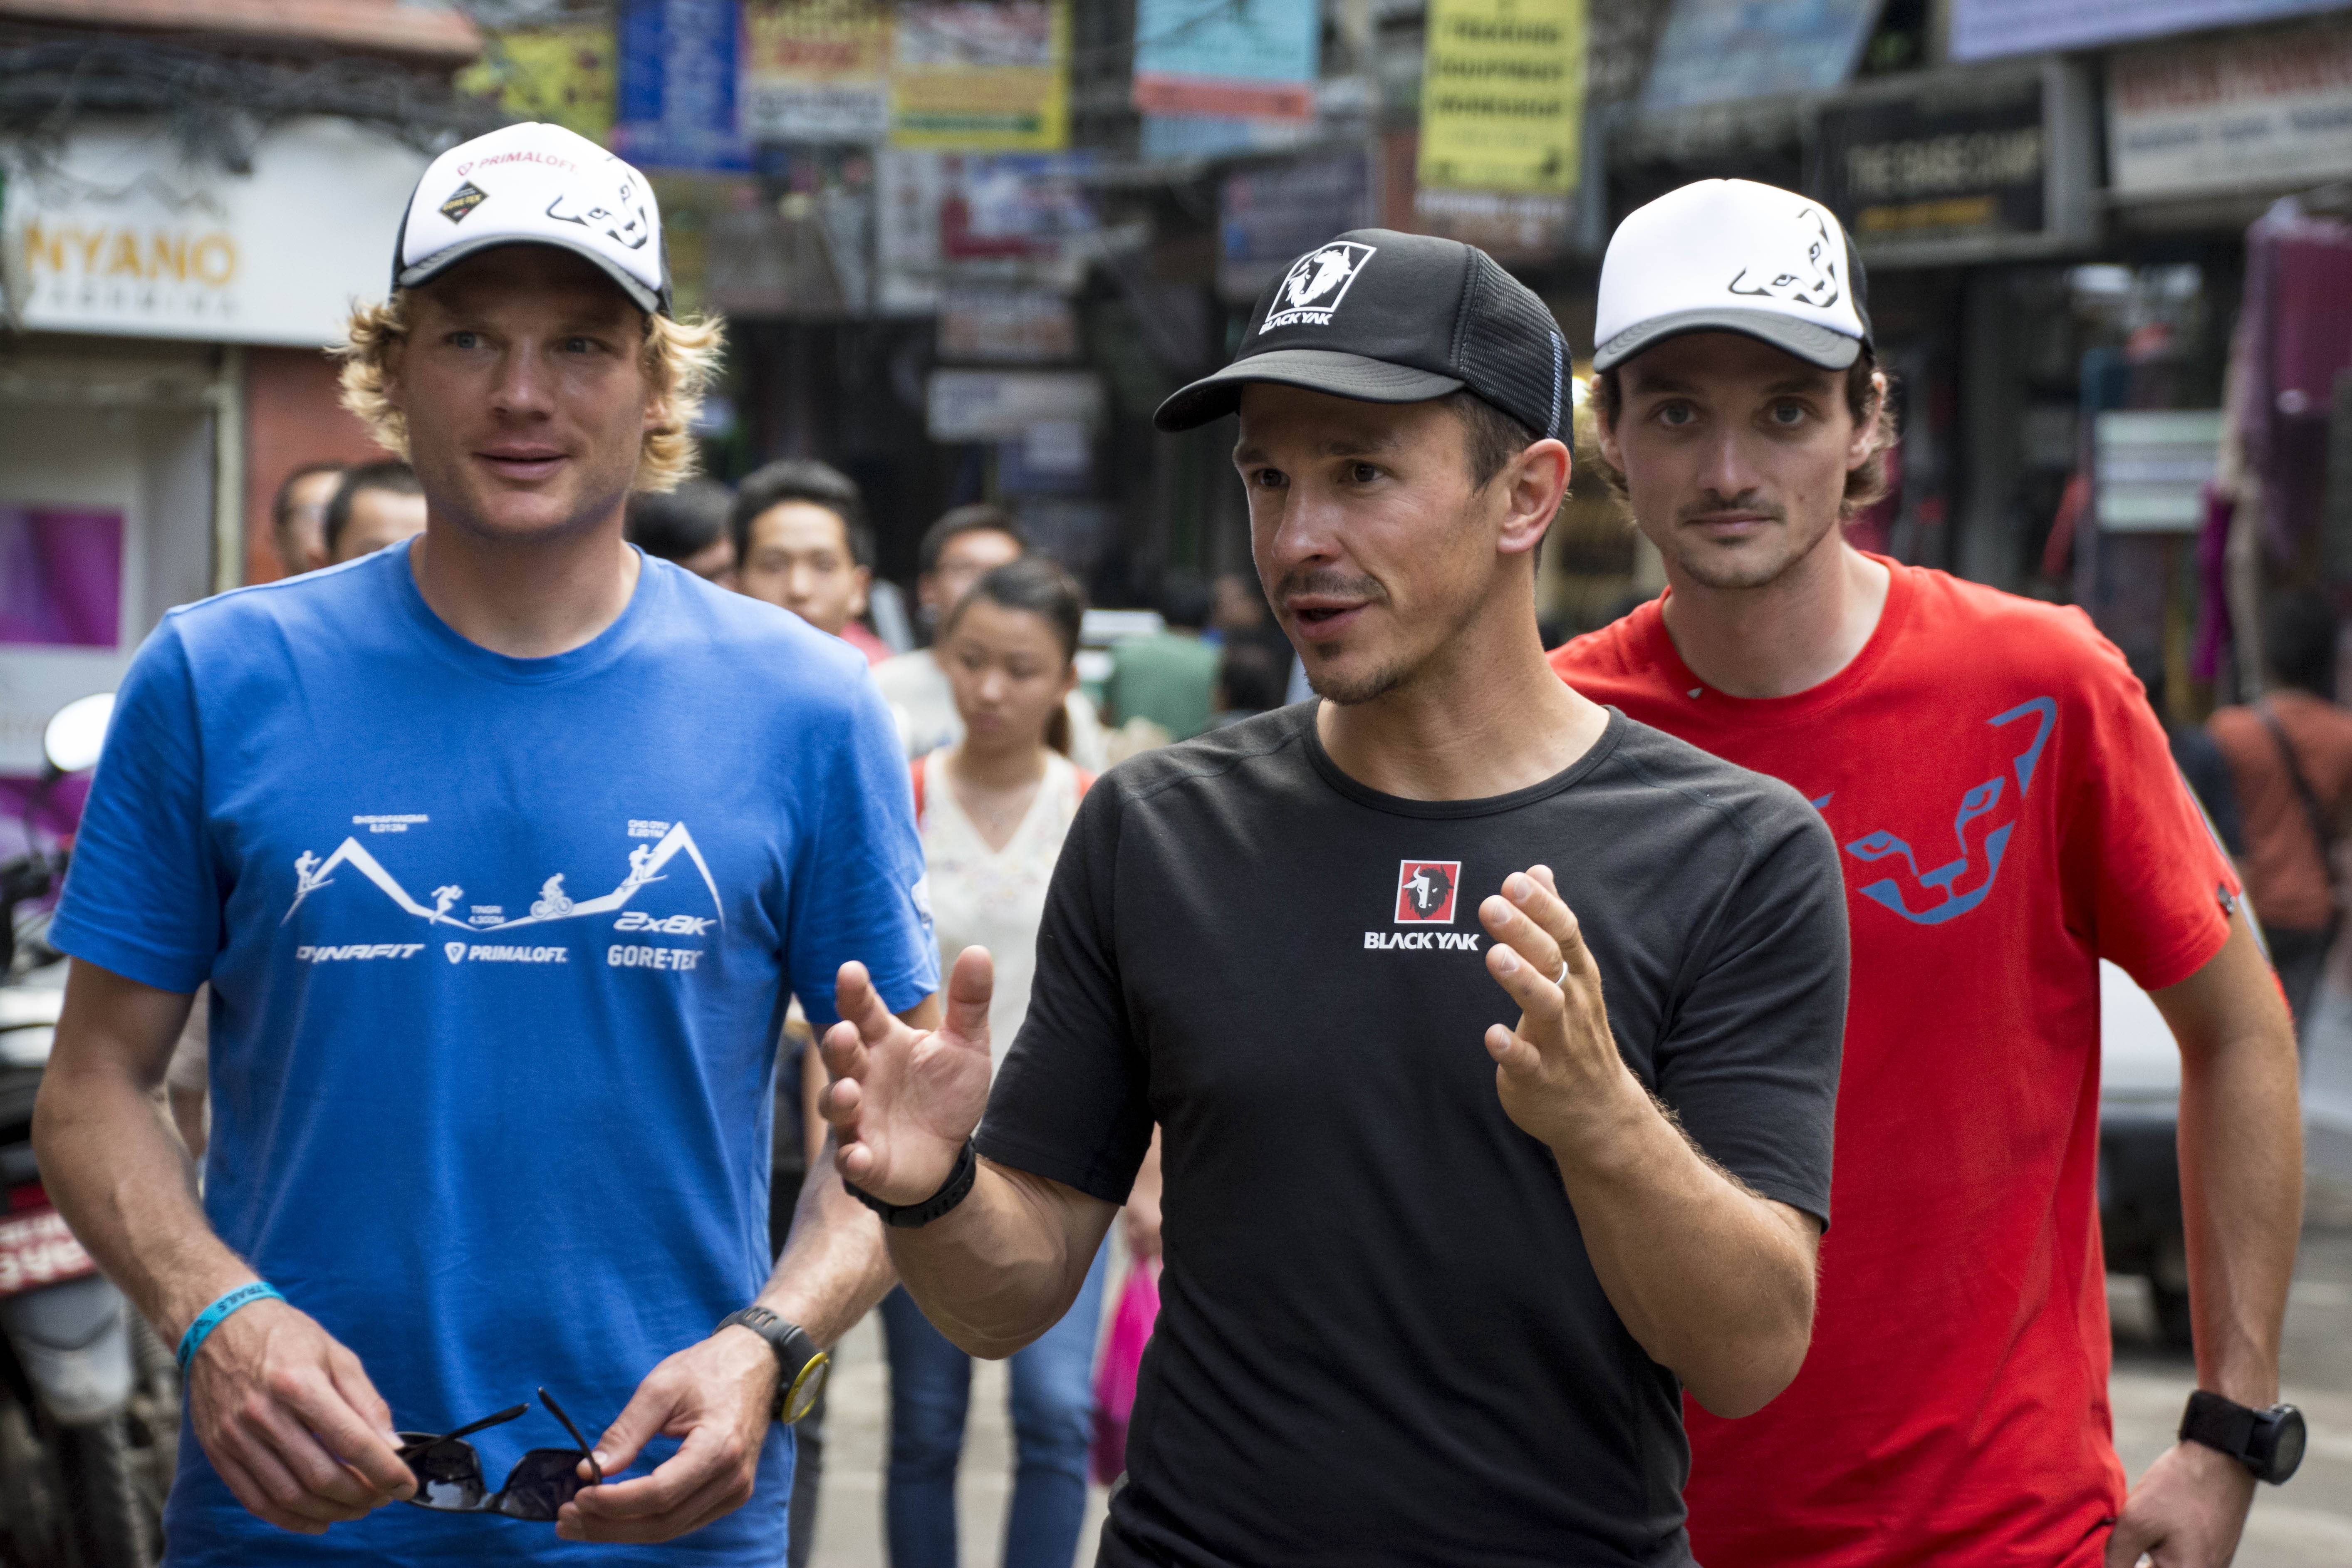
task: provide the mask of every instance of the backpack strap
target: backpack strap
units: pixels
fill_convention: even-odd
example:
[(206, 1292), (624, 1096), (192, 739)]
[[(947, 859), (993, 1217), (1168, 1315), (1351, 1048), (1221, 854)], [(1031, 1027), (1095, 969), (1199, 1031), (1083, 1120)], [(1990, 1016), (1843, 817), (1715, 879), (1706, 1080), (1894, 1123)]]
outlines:
[(2273, 738), (2298, 798), (2315, 847), (2329, 890), (2331, 903), (2340, 913), (2347, 900), (2333, 853), (2335, 835), (2329, 830), (2327, 816), (2293, 745), (2271, 702), (2265, 698), (2256, 703), (2255, 710)]

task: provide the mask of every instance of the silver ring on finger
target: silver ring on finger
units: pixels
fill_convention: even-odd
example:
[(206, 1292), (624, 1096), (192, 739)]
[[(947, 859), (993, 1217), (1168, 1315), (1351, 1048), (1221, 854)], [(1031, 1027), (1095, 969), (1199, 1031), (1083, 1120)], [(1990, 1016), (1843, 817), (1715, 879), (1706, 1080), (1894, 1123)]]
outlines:
[(1569, 964), (1563, 953), (1562, 965), (1559, 973), (1551, 979), (1551, 984), (1556, 986), (1563, 986), (1569, 972)]

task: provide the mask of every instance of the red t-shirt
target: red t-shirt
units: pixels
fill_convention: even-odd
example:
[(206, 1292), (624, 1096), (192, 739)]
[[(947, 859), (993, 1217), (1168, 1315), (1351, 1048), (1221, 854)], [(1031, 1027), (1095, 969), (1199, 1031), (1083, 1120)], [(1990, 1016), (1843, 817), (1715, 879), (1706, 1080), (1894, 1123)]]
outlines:
[(2151, 990), (2185, 980), (2222, 947), (2235, 879), (2178, 776), (2165, 736), (2121, 656), (2082, 615), (1887, 561), (1894, 577), (1880, 625), (1847, 669), (1788, 699), (1738, 700), (1709, 689), (1681, 661), (1655, 602), (1556, 651), (1552, 665), (1579, 691), (1735, 763), (1791, 783), (1822, 812), (1842, 848), (1851, 902), (1852, 986), (1818, 1311), (1809, 1356), (1793, 1384), (1757, 1415), (1727, 1422), (1685, 1401), (1695, 1464), (1686, 1494), (1695, 1555), (1712, 1568), (1754, 1565), (2096, 1564), (2126, 1491), (2106, 1399), (2110, 1345), (2095, 1192), (2099, 1100), (2099, 958), (2107, 957)]

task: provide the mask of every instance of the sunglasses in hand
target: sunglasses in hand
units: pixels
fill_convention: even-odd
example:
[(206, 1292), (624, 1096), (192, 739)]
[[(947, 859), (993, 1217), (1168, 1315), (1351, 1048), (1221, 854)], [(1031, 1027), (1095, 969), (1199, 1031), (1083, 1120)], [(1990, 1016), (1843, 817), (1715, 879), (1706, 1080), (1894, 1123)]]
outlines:
[[(495, 1492), (488, 1490), (478, 1451), (463, 1437), (520, 1417), (530, 1406), (520, 1405), (470, 1423), (443, 1436), (400, 1431), (398, 1454), (416, 1480), (417, 1489), (409, 1504), (437, 1511), (495, 1513), (518, 1520), (553, 1521), (562, 1506), (586, 1485), (602, 1485), (604, 1478), (577, 1426), (544, 1388), (539, 1388), (539, 1399), (563, 1426), (577, 1447), (570, 1449), (539, 1448), (528, 1451), (510, 1471), (504, 1486)], [(585, 1458), (595, 1479), (585, 1484), (578, 1479), (577, 1466)]]

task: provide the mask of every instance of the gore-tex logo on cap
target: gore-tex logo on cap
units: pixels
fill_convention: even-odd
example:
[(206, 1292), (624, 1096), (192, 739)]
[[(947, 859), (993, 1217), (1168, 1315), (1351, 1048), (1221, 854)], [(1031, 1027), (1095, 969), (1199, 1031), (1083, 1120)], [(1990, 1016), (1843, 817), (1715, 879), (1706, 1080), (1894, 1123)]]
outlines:
[(1299, 258), (1285, 278), (1260, 329), (1261, 333), (1290, 325), (1327, 325), (1378, 247), (1355, 242), (1334, 241)]
[(487, 198), (487, 193), (467, 180), (455, 190), (436, 209), (454, 225), (459, 223)]
[(1409, 860), (1402, 861), (1394, 921), (1399, 924), (1450, 924), (1454, 922), (1461, 862), (1456, 861)]

